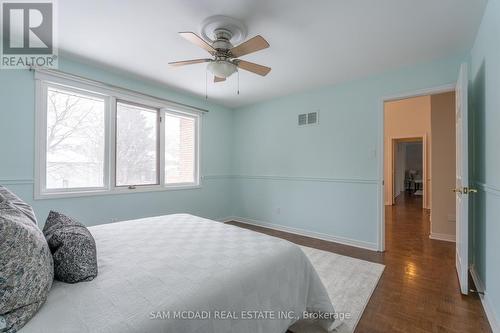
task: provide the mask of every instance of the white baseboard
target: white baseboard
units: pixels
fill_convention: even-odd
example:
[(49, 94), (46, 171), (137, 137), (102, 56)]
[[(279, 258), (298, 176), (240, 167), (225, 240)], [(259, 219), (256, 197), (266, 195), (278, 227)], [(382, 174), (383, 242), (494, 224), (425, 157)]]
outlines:
[(327, 241), (360, 248), (367, 249), (373, 251), (378, 251), (378, 247), (376, 243), (373, 243), (342, 237), (310, 231), (298, 228), (290, 227), (266, 222), (240, 217), (233, 216), (225, 218), (219, 219), (218, 221), (226, 223), (227, 222), (234, 221), (246, 224), (258, 226), (299, 235), (323, 240)]
[(496, 333), (500, 333), (500, 321), (497, 319), (487, 293), (485, 289), (484, 285), (477, 272), (473, 264), (470, 268), (470, 272), (473, 280), (476, 287), (479, 291), (484, 291), (484, 295), (479, 294), (480, 299), (482, 303), (484, 310), (493, 332)]
[(485, 288), (484, 285), (477, 272), (474, 265), (471, 265), (469, 268), (470, 273), (476, 287), (478, 291), (484, 291)]
[(444, 234), (438, 233), (431, 233), (429, 236), (430, 239), (437, 240), (445, 241), (450, 242), (455, 242), (456, 240), (456, 239), (455, 235)]

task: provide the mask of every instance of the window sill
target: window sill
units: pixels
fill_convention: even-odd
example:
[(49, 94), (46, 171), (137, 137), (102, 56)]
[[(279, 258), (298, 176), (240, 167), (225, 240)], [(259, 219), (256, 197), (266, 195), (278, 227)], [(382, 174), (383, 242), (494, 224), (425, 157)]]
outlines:
[(40, 192), (35, 194), (34, 199), (37, 200), (58, 199), (82, 197), (95, 196), (116, 195), (140, 193), (185, 190), (201, 189), (202, 188), (201, 184), (187, 184), (182, 185), (174, 185), (162, 186), (158, 185), (154, 186), (138, 186), (134, 189), (130, 189), (126, 187), (120, 188), (106, 189), (98, 190), (58, 192)]

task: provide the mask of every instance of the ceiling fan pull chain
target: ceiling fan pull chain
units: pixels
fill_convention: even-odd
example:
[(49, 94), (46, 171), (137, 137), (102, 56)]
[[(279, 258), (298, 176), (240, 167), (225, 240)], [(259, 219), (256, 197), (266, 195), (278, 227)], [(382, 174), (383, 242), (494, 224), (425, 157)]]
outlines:
[(240, 86), (240, 78), (239, 71), (237, 71), (237, 95), (241, 94), (240, 93), (239, 84)]
[(206, 75), (205, 80), (205, 97), (207, 101), (208, 97), (208, 72), (206, 69), (205, 74), (206, 74), (205, 77)]

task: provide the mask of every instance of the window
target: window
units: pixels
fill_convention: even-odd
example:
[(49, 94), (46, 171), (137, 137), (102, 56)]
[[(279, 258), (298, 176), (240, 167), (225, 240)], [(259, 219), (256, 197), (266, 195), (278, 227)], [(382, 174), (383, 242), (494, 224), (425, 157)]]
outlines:
[(169, 104), (169, 102), (115, 88), (104, 87), (90, 81), (63, 75), (48, 74), (36, 72), (37, 86), (37, 148), (37, 161), (35, 191), (36, 198), (48, 198), (56, 196), (74, 196), (164, 190), (172, 188), (190, 188), (199, 186), (198, 150), (200, 112), (183, 106)]
[(195, 154), (195, 147), (196, 119), (192, 117), (172, 114), (165, 114), (165, 180), (166, 184), (174, 184), (193, 183), (196, 177), (195, 170), (196, 161)]
[(116, 186), (123, 186), (146, 185), (158, 184), (158, 153), (159, 139), (158, 135), (159, 111), (155, 109), (136, 105), (124, 102), (118, 102), (116, 106)]
[(60, 189), (93, 188), (104, 188), (104, 177), (105, 145), (104, 135), (105, 129), (105, 104), (104, 99), (92, 95), (61, 89), (49, 88), (47, 92), (46, 158), (46, 188), (56, 190)]

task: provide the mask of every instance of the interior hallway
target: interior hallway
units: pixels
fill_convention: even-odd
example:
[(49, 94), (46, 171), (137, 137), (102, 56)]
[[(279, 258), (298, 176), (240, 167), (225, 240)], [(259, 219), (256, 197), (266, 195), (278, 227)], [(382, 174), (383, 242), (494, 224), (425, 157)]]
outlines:
[(395, 206), (386, 206), (386, 252), (380, 253), (279, 231), (233, 222), (231, 224), (261, 232), (277, 237), (283, 238), (298, 244), (379, 263), (385, 264), (386, 268), (360, 320), (355, 332), (372, 333), (383, 333), (396, 332), (403, 333), (414, 332), (418, 333), (441, 332), (471, 333), (492, 332), (479, 299), (477, 295), (462, 296), (459, 291), (458, 280), (455, 269), (455, 243), (439, 241), (429, 239), (429, 212), (422, 209), (422, 197), (402, 195), (397, 198)]

